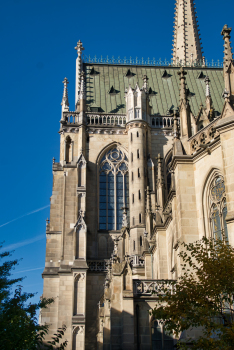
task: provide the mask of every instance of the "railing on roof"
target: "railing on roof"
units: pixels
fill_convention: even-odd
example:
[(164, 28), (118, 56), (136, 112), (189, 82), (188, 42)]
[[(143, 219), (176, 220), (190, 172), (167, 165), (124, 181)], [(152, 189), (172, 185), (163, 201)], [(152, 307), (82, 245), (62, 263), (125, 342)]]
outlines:
[(74, 112), (70, 111), (72, 112), (63, 112), (61, 121), (60, 122), (64, 124), (79, 124), (81, 121), (79, 116), (79, 112)]
[[(89, 112), (86, 115), (87, 125), (92, 126), (112, 126), (125, 127), (126, 123), (126, 114), (103, 114), (105, 113), (100, 114)], [(173, 124), (173, 116), (150, 116), (150, 124), (152, 128), (172, 128)], [(76, 125), (81, 123), (79, 112), (63, 112), (63, 117), (61, 121), (63, 124), (70, 125)]]
[(115, 114), (114, 115), (110, 114), (96, 114), (88, 113), (86, 114), (87, 120), (87, 125), (106, 126), (116, 126), (125, 127), (126, 121), (126, 117), (123, 113), (123, 115), (119, 115)]
[(107, 55), (106, 59), (101, 56), (101, 58), (97, 58), (95, 55), (92, 59), (90, 56), (83, 56), (83, 62), (87, 63), (98, 64), (132, 65), (147, 66), (161, 66), (178, 67), (182, 66), (184, 67), (207, 68), (205, 67), (222, 68), (223, 66), (223, 62), (219, 60), (215, 61), (213, 59), (210, 63), (206, 60), (196, 60), (191, 62), (191, 61), (186, 62), (181, 60), (176, 61), (176, 62), (172, 60), (171, 61), (167, 60), (168, 59), (162, 60), (161, 58), (157, 60), (155, 58), (151, 59), (138, 58), (138, 57), (134, 58), (130, 57), (128, 60), (126, 57), (122, 58), (119, 57), (115, 59), (113, 55), (110, 59)]
[(168, 116), (164, 117), (158, 116), (151, 116), (151, 127), (154, 128), (172, 128), (173, 124), (173, 116)]

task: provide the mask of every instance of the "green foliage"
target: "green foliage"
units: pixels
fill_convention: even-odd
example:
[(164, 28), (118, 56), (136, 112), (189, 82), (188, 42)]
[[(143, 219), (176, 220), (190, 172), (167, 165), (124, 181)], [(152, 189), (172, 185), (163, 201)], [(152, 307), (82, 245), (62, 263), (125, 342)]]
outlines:
[(208, 239), (204, 238), (201, 240), (190, 244), (180, 243), (182, 249), (178, 255), (181, 260), (182, 275), (177, 280), (163, 286), (156, 306), (152, 313), (156, 319), (163, 320), (166, 330), (174, 333), (178, 338), (185, 331), (200, 327), (201, 331), (199, 336), (195, 339), (180, 340), (178, 343), (178, 348), (183, 349), (191, 349), (191, 344), (193, 349), (206, 350), (204, 349), (216, 350), (221, 349), (230, 350), (234, 348), (234, 285), (234, 248), (227, 243), (220, 240)]
[[(55, 300), (42, 298), (38, 303), (34, 303), (27, 302), (35, 295), (32, 293), (26, 293), (22, 292), (22, 287), (18, 285), (13, 293), (12, 288), (14, 284), (21, 282), (23, 278), (11, 279), (11, 270), (18, 264), (18, 260), (14, 260), (10, 261), (4, 261), (0, 266), (0, 328), (1, 350), (35, 350), (41, 348), (51, 350), (56, 348), (62, 350), (66, 347), (68, 341), (65, 341), (61, 344), (58, 343), (63, 336), (67, 326), (60, 327), (54, 336), (51, 341), (46, 344), (44, 340), (45, 335), (48, 333), (49, 325), (39, 325), (37, 321), (37, 311), (42, 308), (45, 308)], [(5, 259), (12, 255), (8, 252), (0, 253), (0, 260)], [(3, 247), (0, 244), (0, 249)]]

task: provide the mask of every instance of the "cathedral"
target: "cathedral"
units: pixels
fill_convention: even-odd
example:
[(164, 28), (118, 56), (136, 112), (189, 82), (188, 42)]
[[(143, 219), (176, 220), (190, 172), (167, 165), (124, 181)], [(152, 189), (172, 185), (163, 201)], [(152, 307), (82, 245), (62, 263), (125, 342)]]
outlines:
[(234, 64), (230, 40), (231, 29), (225, 24), (221, 32), (224, 42), (224, 63), (208, 63), (203, 55), (195, 8), (193, 0), (176, 0), (173, 48), (173, 56), (171, 61), (112, 59), (92, 59), (84, 54), (84, 48), (81, 40), (77, 44), (75, 103), (74, 111), (70, 110), (68, 98), (68, 79), (64, 79), (60, 128), (60, 160), (53, 159), (53, 187), (50, 202), (50, 218), (46, 224), (46, 253), (45, 268), (42, 275), (44, 280), (43, 298), (54, 297), (54, 303), (41, 312), (41, 323), (51, 324), (48, 339), (64, 324), (67, 328), (64, 338), (68, 340), (67, 350), (136, 350), (175, 349), (176, 340), (164, 332), (163, 325), (153, 318), (149, 311), (154, 307), (157, 300), (157, 291), (163, 283), (176, 279), (182, 273), (178, 257), (178, 242), (193, 242), (203, 237), (226, 237), (234, 246)]

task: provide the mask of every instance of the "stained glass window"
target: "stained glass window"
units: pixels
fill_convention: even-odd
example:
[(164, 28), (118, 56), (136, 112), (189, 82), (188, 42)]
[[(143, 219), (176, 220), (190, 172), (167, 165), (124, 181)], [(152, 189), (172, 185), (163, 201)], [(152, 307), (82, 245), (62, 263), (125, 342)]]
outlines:
[(223, 182), (221, 177), (219, 177), (215, 179), (214, 186), (211, 191), (212, 196), (215, 201), (220, 201), (224, 192), (225, 192), (225, 189), (224, 182)]
[(220, 175), (215, 177), (211, 184), (210, 193), (210, 197), (211, 215), (210, 217), (211, 221), (211, 225), (213, 236), (214, 238), (219, 239), (223, 239), (228, 240), (228, 236), (226, 220), (227, 211), (225, 190), (224, 180), (222, 176), (221, 177)]
[(216, 205), (213, 210), (212, 219), (213, 226), (213, 230), (214, 238), (219, 239), (223, 238), (222, 237), (221, 225), (219, 211)]
[(99, 229), (106, 230), (120, 230), (122, 226), (123, 211), (122, 208), (129, 206), (129, 188), (128, 165), (128, 161), (127, 157), (124, 152), (117, 147), (115, 147), (108, 151), (101, 160), (99, 176)]
[(223, 209), (222, 215), (223, 219), (224, 230), (225, 240), (228, 240), (228, 235), (227, 226), (226, 219), (227, 211), (226, 202), (223, 204), (225, 205)]

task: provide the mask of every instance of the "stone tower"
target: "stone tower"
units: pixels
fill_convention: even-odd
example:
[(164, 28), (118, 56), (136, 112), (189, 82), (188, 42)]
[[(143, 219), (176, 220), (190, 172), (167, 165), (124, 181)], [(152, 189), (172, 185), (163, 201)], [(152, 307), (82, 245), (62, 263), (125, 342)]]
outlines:
[[(41, 321), (51, 324), (48, 339), (64, 323), (67, 327), (65, 337), (68, 341), (68, 350), (124, 350), (173, 349), (177, 339), (165, 337), (164, 328), (147, 312), (156, 305), (157, 293), (152, 295), (165, 281), (176, 279), (180, 274), (180, 262), (177, 256), (178, 241), (192, 242), (204, 236), (219, 237), (224, 234), (234, 245), (233, 158), (234, 144), (234, 73), (230, 39), (231, 28), (224, 26), (222, 33), (225, 43), (225, 58), (223, 67), (205, 67), (204, 63), (186, 64), (192, 53), (194, 60), (201, 60), (201, 49), (198, 37), (193, 1), (177, 0), (176, 16), (175, 65), (138, 64), (129, 60), (85, 60), (82, 55), (83, 45), (81, 41), (77, 43), (75, 107), (71, 112), (68, 100), (68, 79), (64, 79), (60, 128), (60, 155), (58, 161), (53, 160), (53, 187), (51, 199), (50, 220), (46, 226), (46, 260), (43, 274), (44, 284), (43, 297), (54, 297), (54, 303), (47, 309), (41, 311)], [(216, 186), (219, 190), (219, 198), (213, 194)], [(186, 63), (185, 67), (178, 66), (177, 57), (181, 63)]]

